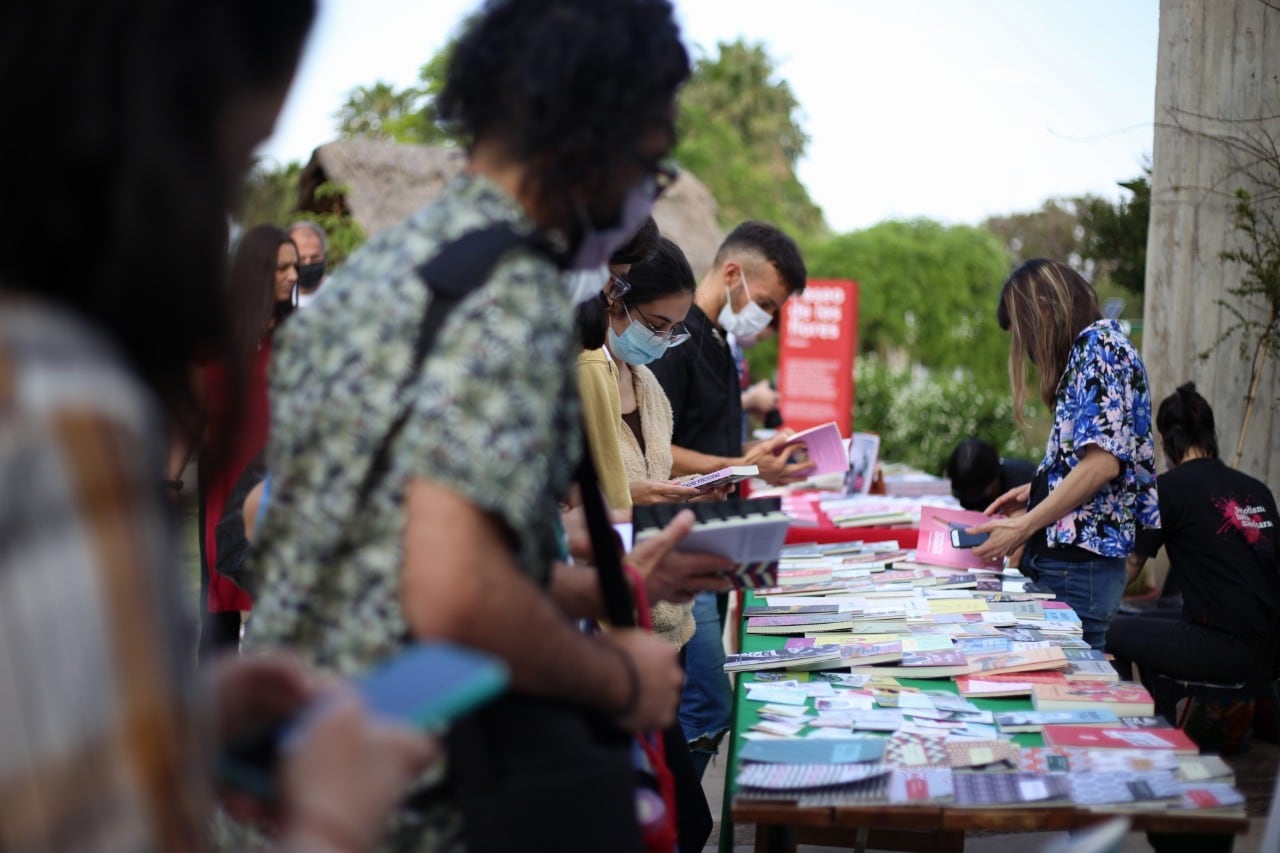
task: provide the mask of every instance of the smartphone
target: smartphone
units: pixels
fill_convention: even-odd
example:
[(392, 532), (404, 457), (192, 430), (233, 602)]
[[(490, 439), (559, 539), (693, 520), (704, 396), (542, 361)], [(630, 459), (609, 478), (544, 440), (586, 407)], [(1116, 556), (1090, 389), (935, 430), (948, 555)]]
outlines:
[[(475, 650), (445, 642), (416, 643), (359, 679), (354, 686), (370, 715), (397, 722), (425, 731), (434, 730), (501, 694), (509, 682), (508, 668), (497, 658)], [(276, 797), (274, 775), (283, 744), (303, 731), (309, 721), (324, 713), (325, 700), (321, 699), (287, 718), (270, 722), (224, 746), (216, 762), (219, 782), (268, 802)]]
[(966, 549), (975, 547), (986, 541), (989, 536), (987, 532), (971, 534), (965, 532), (966, 525), (957, 525), (953, 523), (950, 530), (950, 538), (952, 546), (959, 549)]

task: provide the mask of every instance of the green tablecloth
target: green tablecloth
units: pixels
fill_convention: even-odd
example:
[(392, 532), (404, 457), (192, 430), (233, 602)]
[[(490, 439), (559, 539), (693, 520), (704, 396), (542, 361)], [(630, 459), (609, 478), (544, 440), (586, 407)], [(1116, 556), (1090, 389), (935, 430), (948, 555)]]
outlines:
[[(721, 850), (725, 850), (726, 833), (731, 833), (731, 805), (738, 773), (738, 752), (743, 741), (739, 734), (749, 730), (759, 719), (759, 709), (763, 703), (746, 701), (744, 685), (755, 681), (756, 672), (736, 673), (734, 689), (734, 723), (730, 739), (722, 812)], [(785, 645), (787, 636), (750, 634), (745, 633), (745, 619), (741, 626), (742, 651), (746, 652), (778, 649)], [(1024, 711), (1033, 709), (1029, 697), (972, 700), (978, 708), (995, 712)], [(899, 679), (900, 684), (922, 690), (944, 690), (957, 693), (955, 682), (950, 679)], [(1043, 746), (1043, 739), (1039, 733), (1013, 734), (1012, 741), (1020, 746)], [(748, 591), (743, 606), (765, 603)]]

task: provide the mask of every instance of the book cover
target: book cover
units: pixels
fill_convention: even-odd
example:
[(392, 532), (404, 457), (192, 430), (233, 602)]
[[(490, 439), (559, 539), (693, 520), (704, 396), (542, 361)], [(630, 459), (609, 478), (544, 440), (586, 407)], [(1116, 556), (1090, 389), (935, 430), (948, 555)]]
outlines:
[(953, 523), (969, 527), (984, 524), (992, 519), (979, 512), (930, 506), (922, 506), (921, 510), (919, 534), (915, 558), (917, 562), (940, 566), (998, 571), (1003, 567), (1003, 559), (983, 560), (975, 556), (972, 549), (955, 548), (950, 540)]
[(918, 767), (922, 766), (943, 767), (950, 767), (946, 741), (941, 737), (935, 737), (913, 732), (903, 732), (899, 731), (888, 737), (885, 752), (885, 762), (896, 767)]
[(952, 771), (948, 768), (921, 766), (895, 767), (891, 774), (888, 789), (888, 797), (891, 804), (910, 804), (951, 797), (953, 793)]
[(832, 421), (794, 434), (782, 446), (780, 453), (799, 453), (815, 466), (806, 475), (813, 477), (829, 474), (846, 472), (849, 467), (849, 459), (842, 436), (836, 423)]
[(754, 465), (730, 466), (706, 474), (695, 476), (677, 483), (680, 485), (698, 489), (702, 491), (729, 485), (758, 476), (759, 472), (758, 467)]
[(1056, 647), (1034, 648), (990, 654), (974, 654), (969, 657), (971, 675), (980, 677), (1050, 670), (1061, 670), (1066, 668), (1067, 662), (1062, 650)]
[(1022, 696), (1030, 696), (1033, 688), (1037, 683), (1068, 683), (1060, 672), (1043, 671), (991, 676), (959, 676), (955, 679), (958, 691), (961, 695), (979, 698), (996, 698)]
[(1033, 732), (1040, 731), (1044, 725), (1119, 725), (1119, 718), (1112, 712), (1105, 710), (1083, 710), (1079, 711), (1018, 711), (995, 713), (995, 721), (1002, 732)]
[(1089, 750), (1073, 747), (1024, 747), (1019, 750), (1018, 769), (1025, 772), (1040, 773), (1072, 773), (1089, 771), (1092, 764)]
[(1023, 805), (1027, 803), (1066, 799), (1071, 794), (1066, 775), (1058, 774), (1041, 775), (1022, 772), (1005, 773), (963, 773), (954, 775), (954, 796), (956, 806), (978, 807)]
[(983, 767), (999, 763), (1006, 765), (1011, 769), (1017, 764), (1018, 749), (1012, 742), (999, 740), (976, 740), (974, 741), (947, 741), (946, 746), (949, 764), (952, 768)]
[(833, 614), (841, 612), (840, 605), (833, 603), (832, 604), (784, 605), (750, 605), (743, 608), (741, 613), (746, 617), (797, 614)]
[(1047, 725), (1042, 729), (1045, 743), (1054, 746), (1075, 746), (1093, 749), (1158, 750), (1173, 753), (1198, 754), (1199, 749), (1182, 730), (1171, 728), (1154, 728), (1139, 729), (1060, 725)]
[(724, 666), (725, 672), (795, 668), (803, 664), (840, 660), (839, 647), (834, 645), (819, 645), (806, 648), (794, 649), (776, 649), (727, 655)]
[(873, 481), (880, 443), (879, 435), (872, 433), (854, 432), (849, 442), (848, 457), (848, 469), (844, 483), (844, 491), (846, 495), (868, 495)]
[(849, 630), (853, 623), (850, 614), (834, 613), (769, 615), (748, 617), (746, 631), (750, 634), (799, 634), (809, 631), (820, 632)]
[(771, 741), (754, 741), (743, 745), (739, 755), (741, 760), (768, 763), (793, 764), (841, 764), (878, 761), (884, 755), (885, 739), (877, 736), (865, 737), (849, 737), (842, 739), (794, 739)]
[(1032, 694), (1032, 705), (1037, 710), (1064, 710), (1097, 709), (1108, 710), (1119, 716), (1148, 716), (1154, 714), (1154, 703), (1150, 693), (1140, 684), (1132, 682), (1073, 682), (1065, 684), (1047, 684), (1035, 685)]

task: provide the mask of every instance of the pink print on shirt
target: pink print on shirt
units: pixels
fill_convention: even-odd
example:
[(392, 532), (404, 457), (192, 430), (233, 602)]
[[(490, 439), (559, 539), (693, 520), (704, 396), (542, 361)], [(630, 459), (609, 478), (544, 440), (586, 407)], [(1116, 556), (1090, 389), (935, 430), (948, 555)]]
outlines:
[(1236, 498), (1222, 498), (1215, 501), (1215, 506), (1222, 515), (1223, 523), (1217, 532), (1221, 534), (1233, 530), (1238, 531), (1250, 545), (1257, 544), (1263, 537), (1262, 530), (1273, 527), (1274, 522), (1265, 518), (1266, 508), (1260, 505), (1252, 506), (1242, 505)]

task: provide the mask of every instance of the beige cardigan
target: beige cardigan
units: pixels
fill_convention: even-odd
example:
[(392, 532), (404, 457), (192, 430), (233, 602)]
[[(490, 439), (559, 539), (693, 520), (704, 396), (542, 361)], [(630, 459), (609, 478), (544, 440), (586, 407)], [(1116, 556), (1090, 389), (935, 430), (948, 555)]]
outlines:
[[(653, 373), (645, 366), (629, 365), (646, 447), (643, 452), (630, 427), (623, 421), (618, 421), (618, 435), (623, 465), (628, 481), (641, 479), (666, 480), (670, 478), (672, 465), (671, 438), (673, 431), (673, 413), (668, 398)], [(655, 633), (682, 647), (693, 634), (695, 627), (691, 604), (679, 605), (660, 601), (652, 606), (651, 613)]]

